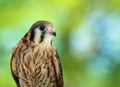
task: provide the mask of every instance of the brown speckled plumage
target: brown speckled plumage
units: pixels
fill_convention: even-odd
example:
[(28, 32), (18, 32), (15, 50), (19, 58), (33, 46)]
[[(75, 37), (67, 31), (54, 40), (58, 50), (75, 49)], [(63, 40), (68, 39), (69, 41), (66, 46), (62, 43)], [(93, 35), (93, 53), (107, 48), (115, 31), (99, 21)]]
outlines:
[(26, 34), (20, 41), (13, 49), (12, 51), (11, 64), (11, 71), (14, 79), (17, 85), (17, 87), (64, 87), (63, 84), (62, 69), (58, 54), (55, 48), (52, 44), (52, 37), (56, 35), (55, 33), (54, 26), (54, 25), (49, 22), (45, 21), (39, 21), (35, 23), (34, 23), (30, 29)]

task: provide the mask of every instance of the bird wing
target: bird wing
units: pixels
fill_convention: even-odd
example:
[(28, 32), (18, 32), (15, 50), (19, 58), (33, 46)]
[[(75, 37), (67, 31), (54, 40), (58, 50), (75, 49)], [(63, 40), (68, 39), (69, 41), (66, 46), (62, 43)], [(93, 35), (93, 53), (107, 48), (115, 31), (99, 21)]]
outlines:
[(59, 67), (59, 74), (57, 78), (58, 80), (58, 84), (59, 86), (57, 87), (64, 87), (63, 78), (62, 67), (59, 57), (57, 50), (56, 51), (56, 55), (55, 55), (57, 59), (59, 64), (58, 63)]
[(14, 79), (17, 85), (17, 87), (20, 87), (18, 73), (18, 69), (17, 71), (18, 67), (18, 55), (16, 55), (16, 49), (14, 47), (12, 51), (11, 62), (10, 66), (11, 68), (11, 72)]

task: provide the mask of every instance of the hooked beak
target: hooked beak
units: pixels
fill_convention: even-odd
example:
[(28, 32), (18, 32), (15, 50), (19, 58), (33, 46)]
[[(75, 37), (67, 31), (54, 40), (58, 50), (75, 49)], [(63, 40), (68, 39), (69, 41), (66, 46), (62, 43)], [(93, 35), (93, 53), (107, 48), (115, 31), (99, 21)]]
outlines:
[(56, 37), (56, 31), (52, 31), (51, 34)]

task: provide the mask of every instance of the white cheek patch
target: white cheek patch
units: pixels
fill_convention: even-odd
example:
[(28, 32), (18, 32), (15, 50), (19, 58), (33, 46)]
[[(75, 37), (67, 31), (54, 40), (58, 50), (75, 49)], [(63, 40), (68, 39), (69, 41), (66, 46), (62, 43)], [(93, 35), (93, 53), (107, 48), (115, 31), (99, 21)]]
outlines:
[(37, 43), (41, 42), (40, 41), (41, 32), (38, 28), (34, 30), (35, 32), (34, 42)]

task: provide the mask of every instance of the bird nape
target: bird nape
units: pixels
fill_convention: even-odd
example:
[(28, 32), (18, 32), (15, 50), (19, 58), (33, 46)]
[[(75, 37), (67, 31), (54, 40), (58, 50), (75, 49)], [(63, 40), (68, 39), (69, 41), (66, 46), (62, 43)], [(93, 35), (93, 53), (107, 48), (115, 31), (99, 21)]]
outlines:
[(11, 65), (11, 72), (14, 79), (16, 83), (17, 87), (64, 87), (63, 80), (62, 68), (58, 54), (56, 48), (53, 46), (52, 41), (54, 36), (56, 36), (55, 28), (53, 24), (47, 21), (39, 21), (35, 23), (34, 23), (28, 31), (12, 50), (11, 62), (10, 67)]

